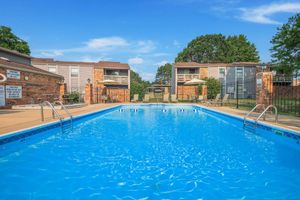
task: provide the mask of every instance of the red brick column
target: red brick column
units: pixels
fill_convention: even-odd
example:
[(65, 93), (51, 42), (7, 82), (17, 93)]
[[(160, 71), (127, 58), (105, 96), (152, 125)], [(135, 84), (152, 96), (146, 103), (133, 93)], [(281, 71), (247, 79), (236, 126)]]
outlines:
[(93, 85), (91, 83), (87, 83), (85, 86), (85, 94), (84, 99), (85, 103), (89, 104), (93, 104)]
[(207, 98), (207, 85), (202, 85), (202, 95), (204, 100), (208, 99)]
[(59, 100), (63, 102), (64, 104), (63, 100), (64, 102), (64, 96), (67, 92), (67, 88), (66, 83), (62, 83), (61, 85), (60, 83), (59, 90)]
[(256, 104), (263, 104), (266, 106), (272, 104), (273, 85), (273, 76), (272, 72), (261, 72), (256, 74)]

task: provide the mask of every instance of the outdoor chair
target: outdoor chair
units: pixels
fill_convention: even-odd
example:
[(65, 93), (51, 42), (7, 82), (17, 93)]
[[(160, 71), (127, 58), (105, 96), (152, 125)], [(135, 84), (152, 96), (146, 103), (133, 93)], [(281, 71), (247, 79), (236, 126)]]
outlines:
[(105, 95), (102, 95), (101, 98), (102, 103), (107, 103), (108, 99), (109, 98)]
[(163, 97), (163, 101), (164, 103), (168, 103), (169, 101), (169, 95), (168, 94), (164, 94)]
[(220, 105), (220, 106), (228, 101), (229, 94), (225, 94), (223, 98), (224, 99), (219, 99), (218, 101), (212, 102), (212, 105)]
[(203, 103), (205, 99), (203, 95), (199, 95), (197, 101), (201, 103), (202, 101)]
[(216, 99), (212, 99), (205, 102), (207, 105), (213, 105), (220, 101), (221, 94), (217, 94), (215, 98)]
[(222, 94), (217, 94), (215, 98), (215, 99), (208, 101), (210, 103), (214, 103), (220, 101), (221, 95)]
[(173, 103), (177, 103), (178, 101), (175, 94), (174, 94), (172, 95), (171, 96), (171, 102)]
[(111, 98), (112, 102), (113, 103), (114, 103), (118, 101), (118, 96), (112, 96), (112, 100)]
[(134, 94), (133, 99), (132, 98), (131, 102), (138, 102), (139, 96), (138, 94)]
[(144, 103), (148, 103), (150, 101), (149, 94), (145, 94), (144, 97), (143, 101)]

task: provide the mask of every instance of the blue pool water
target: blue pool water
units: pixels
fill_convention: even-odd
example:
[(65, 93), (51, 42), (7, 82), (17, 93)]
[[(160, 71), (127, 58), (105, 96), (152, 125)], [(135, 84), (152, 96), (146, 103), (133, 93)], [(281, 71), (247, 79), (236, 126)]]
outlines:
[(73, 133), (66, 131), (62, 133), (59, 127), (44, 130), (40, 133), (1, 145), (0, 170), (0, 199), (137, 199), (271, 199), (300, 199), (300, 146), (294, 139), (278, 135), (262, 129), (251, 131), (244, 130), (241, 121), (192, 106), (152, 105), (137, 105), (120, 107), (75, 121)]

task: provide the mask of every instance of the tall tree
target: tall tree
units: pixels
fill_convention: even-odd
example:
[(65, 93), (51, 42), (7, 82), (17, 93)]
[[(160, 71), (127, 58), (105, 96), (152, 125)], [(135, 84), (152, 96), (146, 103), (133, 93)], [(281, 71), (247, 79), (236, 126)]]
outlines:
[(287, 23), (282, 25), (278, 30), (275, 36), (273, 37), (271, 42), (273, 46), (270, 50), (272, 54), (272, 63), (278, 66), (276, 69), (278, 72), (283, 73), (290, 74), (300, 69), (300, 13), (299, 13), (291, 17), (290, 17)]
[(184, 62), (188, 61), (192, 61), (200, 63), (210, 63), (223, 62), (227, 63), (232, 62), (251, 62), (249, 61), (258, 62), (259, 58), (255, 45), (247, 40), (246, 36), (242, 35), (225, 37), (224, 35), (220, 34), (209, 34), (198, 37), (190, 42), (187, 47), (180, 52), (175, 60), (177, 62), (183, 61)]
[(155, 82), (158, 83), (165, 84), (169, 84), (171, 83), (172, 69), (172, 65), (170, 63), (166, 63), (165, 65), (160, 66), (157, 70), (155, 78)]
[(227, 54), (227, 62), (240, 62), (244, 61), (251, 62), (258, 62), (259, 60), (259, 58), (258, 53), (254, 44), (249, 41), (248, 41), (246, 36), (241, 34), (241, 35), (228, 36), (227, 39), (228, 48), (229, 50)]
[(27, 42), (23, 40), (18, 37), (13, 33), (12, 32), (11, 28), (4, 26), (0, 26), (0, 47), (6, 48), (8, 49), (17, 51), (24, 54), (30, 55), (30, 49)]
[(146, 88), (151, 86), (150, 82), (142, 80), (142, 79), (138, 73), (132, 70), (130, 70), (130, 98), (132, 99), (134, 94), (138, 94), (139, 96), (139, 100), (141, 100), (145, 93)]
[(226, 37), (221, 34), (213, 34), (209, 35), (205, 35), (198, 37), (191, 41), (188, 45), (183, 51), (179, 53), (175, 61), (177, 62), (182, 61), (193, 61), (201, 63), (216, 62), (226, 62), (226, 54), (228, 50), (228, 47), (226, 43)]

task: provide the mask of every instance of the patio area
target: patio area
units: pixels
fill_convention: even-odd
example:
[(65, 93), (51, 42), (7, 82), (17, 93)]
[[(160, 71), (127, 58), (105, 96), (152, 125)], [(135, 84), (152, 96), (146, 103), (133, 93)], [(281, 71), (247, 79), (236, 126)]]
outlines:
[[(23, 129), (28, 128), (57, 120), (58, 119), (52, 119), (52, 114), (50, 109), (44, 109), (45, 120), (43, 123), (41, 120), (41, 114), (40, 110), (28, 110), (6, 109), (0, 109), (0, 135), (6, 133)], [(104, 108), (108, 108), (119, 104), (114, 103), (110, 103), (108, 104), (95, 104), (84, 106), (84, 107), (68, 109), (70, 113), (74, 116), (96, 111)], [(57, 110), (62, 117), (67, 117), (65, 112), (62, 110)]]

